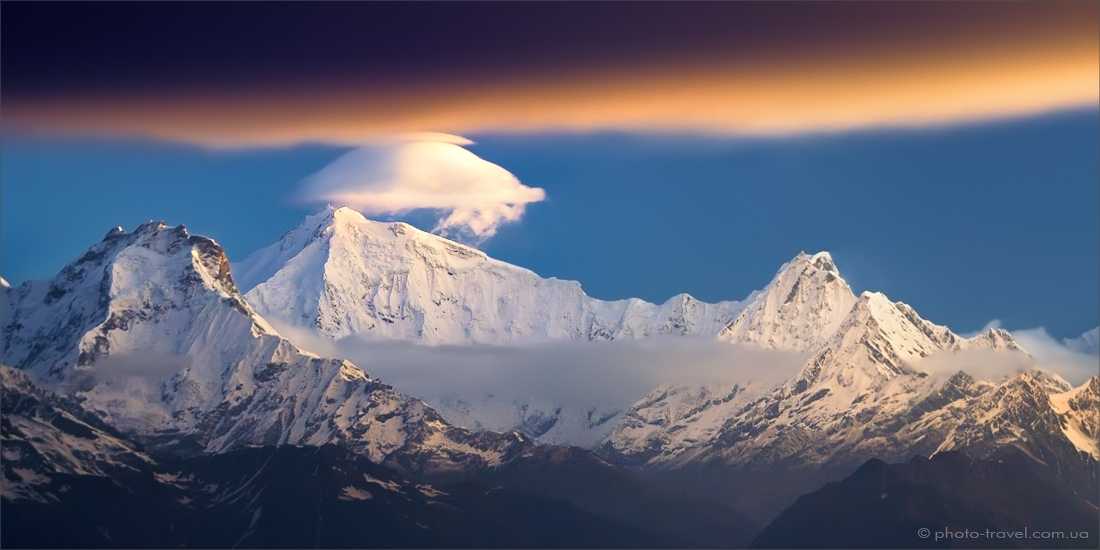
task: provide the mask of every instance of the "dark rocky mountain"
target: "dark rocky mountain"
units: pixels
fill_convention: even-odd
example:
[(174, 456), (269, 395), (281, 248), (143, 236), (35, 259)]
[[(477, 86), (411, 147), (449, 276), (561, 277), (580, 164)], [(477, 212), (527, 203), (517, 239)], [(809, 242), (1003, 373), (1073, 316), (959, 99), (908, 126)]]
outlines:
[(299, 548), (306, 547), (583, 547), (616, 548), (692, 546), (690, 538), (664, 532), (659, 524), (647, 530), (588, 512), (570, 503), (538, 496), (518, 489), (481, 482), (435, 486), (418, 483), (337, 445), (244, 447), (220, 454), (185, 457), (151, 454), (68, 399), (36, 388), (23, 373), (3, 366), (3, 499), (0, 534), (6, 547), (60, 548), (123, 547)]
[(61, 474), (50, 477), (51, 502), (4, 499), (2, 536), (6, 547), (65, 548), (97, 547), (318, 548), (447, 548), (582, 547), (617, 548), (681, 546), (680, 541), (587, 513), (568, 503), (540, 498), (511, 488), (472, 484), (437, 487), (417, 484), (340, 447), (331, 444), (323, 447), (276, 446), (243, 448), (219, 455), (205, 455), (155, 464), (153, 470), (121, 471), (110, 477)]
[(888, 464), (874, 458), (842, 481), (830, 483), (818, 491), (802, 496), (761, 531), (750, 545), (755, 548), (1096, 548), (1100, 539), (1100, 516), (1095, 505), (1080, 497), (1071, 485), (1048, 473), (1046, 466), (1020, 451), (1009, 451), (990, 459), (973, 460), (961, 452), (942, 452), (929, 459), (918, 455), (905, 463)]
[(525, 450), (522, 456), (499, 468), (487, 470), (478, 478), (480, 482), (517, 488), (550, 499), (568, 501), (589, 512), (620, 521), (639, 529), (650, 529), (673, 536), (684, 548), (742, 548), (760, 528), (736, 510), (714, 499), (701, 498), (672, 488), (660, 487), (606, 461), (589, 451), (574, 447), (538, 446)]

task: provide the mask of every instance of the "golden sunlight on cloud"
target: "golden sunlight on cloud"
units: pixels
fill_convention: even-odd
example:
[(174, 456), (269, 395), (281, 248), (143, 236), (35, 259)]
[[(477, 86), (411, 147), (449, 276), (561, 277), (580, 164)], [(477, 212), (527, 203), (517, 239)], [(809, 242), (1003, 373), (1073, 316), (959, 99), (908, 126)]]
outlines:
[(944, 41), (926, 49), (910, 45), (892, 50), (824, 54), (762, 55), (758, 62), (703, 59), (692, 65), (668, 62), (571, 71), (559, 68), (534, 74), (385, 86), (348, 83), (305, 89), (282, 88), (232, 94), (194, 92), (156, 95), (26, 98), (4, 103), (4, 122), (34, 132), (143, 137), (222, 147), (277, 146), (311, 142), (357, 145), (389, 135), (426, 130), (458, 134), (620, 130), (625, 131), (710, 133), (734, 135), (785, 135), (884, 127), (923, 127), (1021, 116), (1100, 104), (1100, 31), (1090, 22), (1092, 31), (1045, 32), (1042, 41), (1002, 39), (958, 44)]

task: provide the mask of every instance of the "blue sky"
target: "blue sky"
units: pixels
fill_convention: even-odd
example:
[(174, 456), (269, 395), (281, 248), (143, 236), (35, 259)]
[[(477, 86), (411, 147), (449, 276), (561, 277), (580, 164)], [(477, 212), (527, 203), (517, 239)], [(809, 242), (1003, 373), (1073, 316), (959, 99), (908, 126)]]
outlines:
[[(1100, 112), (1090, 109), (1026, 118), (922, 130), (874, 130), (787, 138), (747, 139), (629, 133), (494, 135), (466, 135), (477, 142), (468, 149), (515, 174), (526, 185), (546, 189), (547, 201), (530, 204), (521, 223), (505, 226), (481, 247), (491, 255), (549, 276), (579, 280), (590, 295), (607, 300), (635, 296), (657, 302), (683, 291), (705, 300), (739, 299), (765, 284), (780, 265), (802, 250), (832, 252), (843, 275), (856, 290), (876, 290), (914, 306), (927, 319), (966, 333), (998, 318), (1009, 329), (1045, 326), (1055, 337), (1073, 336), (1098, 324), (1100, 260)], [(51, 276), (117, 224), (129, 229), (151, 218), (216, 238), (234, 261), (274, 241), (312, 211), (290, 200), (300, 182), (348, 149), (322, 146), (213, 150), (193, 146), (134, 141), (33, 139), (6, 131), (0, 151), (0, 273), (12, 283)], [(436, 220), (418, 212), (407, 220), (428, 229)]]

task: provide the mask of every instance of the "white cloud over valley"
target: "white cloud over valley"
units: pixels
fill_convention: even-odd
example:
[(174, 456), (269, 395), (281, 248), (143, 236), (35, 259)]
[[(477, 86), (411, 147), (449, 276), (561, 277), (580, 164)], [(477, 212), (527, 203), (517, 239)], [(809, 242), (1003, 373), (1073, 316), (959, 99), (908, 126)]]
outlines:
[(369, 374), (410, 395), (427, 399), (443, 395), (488, 395), (535, 396), (563, 405), (599, 405), (626, 408), (661, 384), (687, 384), (711, 382), (760, 382), (771, 385), (793, 377), (809, 357), (805, 354), (689, 337), (654, 337), (649, 339), (602, 342), (538, 342), (504, 345), (453, 345), (429, 346), (401, 340), (376, 340), (354, 335), (333, 342), (309, 330), (276, 324), (275, 328), (298, 346), (323, 356), (347, 358)]
[[(502, 345), (449, 345), (431, 346), (403, 340), (385, 340), (356, 335), (333, 341), (313, 331), (274, 323), (275, 328), (298, 346), (323, 356), (346, 358), (374, 377), (409, 395), (433, 402), (444, 396), (476, 397), (490, 395), (537, 398), (562, 406), (599, 407), (613, 410), (625, 409), (662, 384), (757, 383), (770, 386), (793, 378), (809, 358), (809, 354), (767, 349), (704, 338), (668, 336), (606, 342), (540, 341)], [(1038, 369), (1057, 374), (1076, 387), (1098, 373), (1098, 357), (1069, 350), (1041, 329), (1012, 332), (1028, 353), (981, 350), (968, 350), (933, 354), (911, 365), (918, 370), (942, 378), (962, 370), (980, 380), (1000, 382), (1019, 373)]]

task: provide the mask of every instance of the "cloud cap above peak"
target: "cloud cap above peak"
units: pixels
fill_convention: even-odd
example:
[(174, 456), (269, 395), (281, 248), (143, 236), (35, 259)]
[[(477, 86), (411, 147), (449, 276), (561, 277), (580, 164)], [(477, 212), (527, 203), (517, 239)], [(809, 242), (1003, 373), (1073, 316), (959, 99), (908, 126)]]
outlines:
[(299, 197), (306, 202), (322, 202), (351, 207), (368, 215), (402, 214), (417, 209), (432, 209), (441, 215), (433, 231), (444, 236), (476, 245), (493, 236), (501, 224), (520, 221), (527, 204), (544, 200), (546, 195), (542, 189), (525, 186), (507, 170), (481, 158), (461, 146), (473, 143), (458, 136), (422, 133), (405, 135), (361, 147), (346, 153), (303, 181)]

